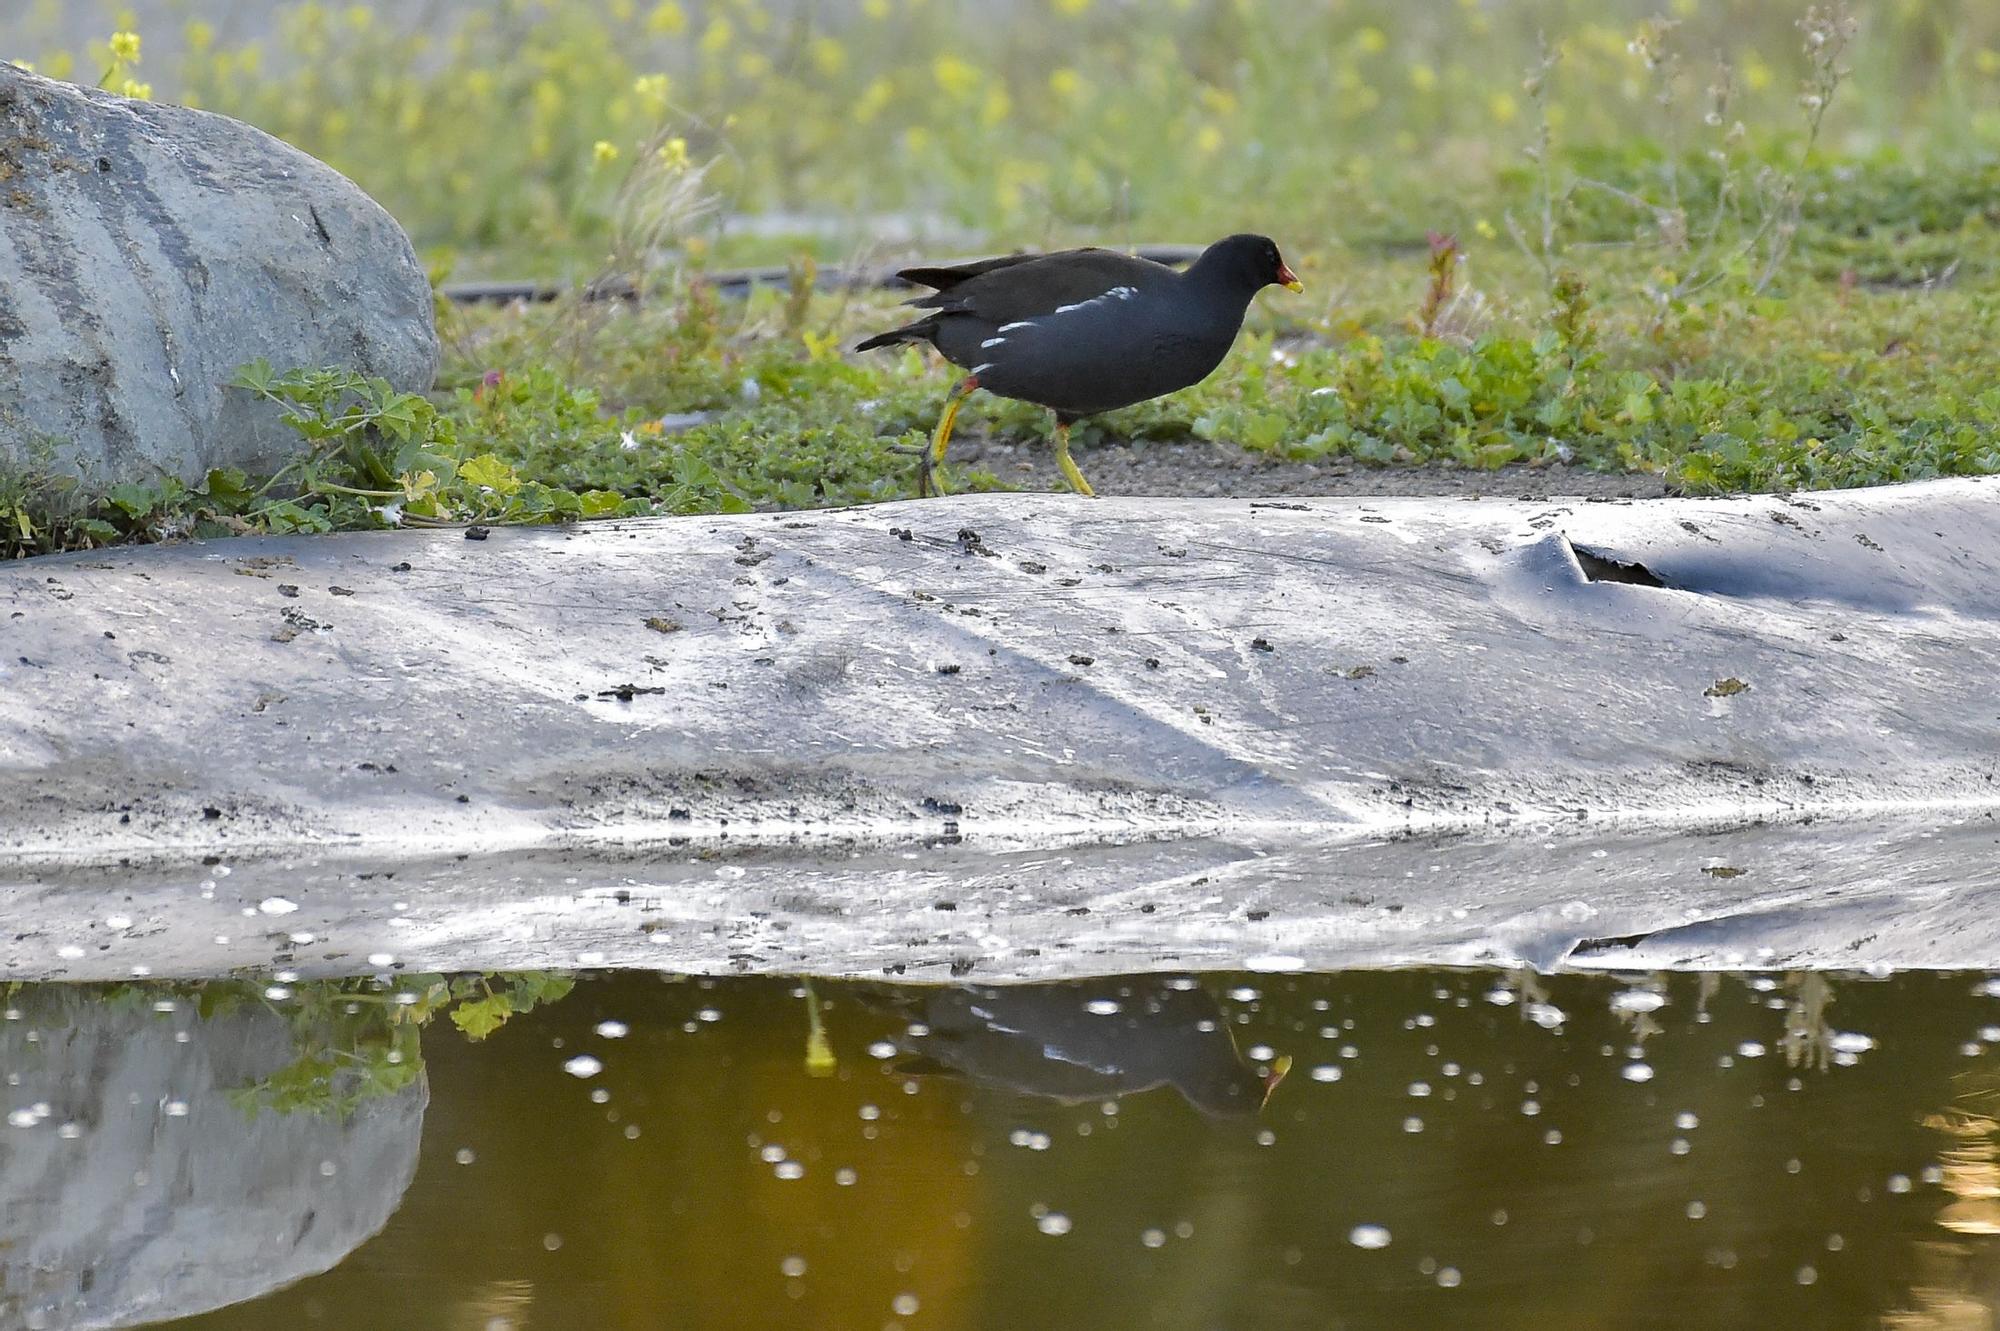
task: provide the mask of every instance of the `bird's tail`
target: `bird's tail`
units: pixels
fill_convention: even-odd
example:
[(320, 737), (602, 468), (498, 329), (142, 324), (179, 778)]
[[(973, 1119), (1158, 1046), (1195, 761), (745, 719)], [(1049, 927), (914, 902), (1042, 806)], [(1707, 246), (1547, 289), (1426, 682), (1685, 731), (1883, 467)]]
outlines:
[(854, 350), (858, 352), (915, 341), (927, 341), (932, 339), (936, 330), (935, 319), (926, 319), (872, 336), (856, 344)]

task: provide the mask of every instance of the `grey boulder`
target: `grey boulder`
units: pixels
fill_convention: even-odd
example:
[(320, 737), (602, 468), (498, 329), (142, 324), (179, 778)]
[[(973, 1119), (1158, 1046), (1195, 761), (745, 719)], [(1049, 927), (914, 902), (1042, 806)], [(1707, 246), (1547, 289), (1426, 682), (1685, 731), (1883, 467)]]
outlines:
[(277, 368), (346, 366), (415, 392), (431, 386), (439, 355), (429, 284), (406, 235), (389, 215), (340, 173), (263, 132), (221, 115), (124, 98), (49, 80), (0, 61), (0, 466), (63, 472), (104, 484), (174, 475), (192, 483), (218, 465), (273, 471), (299, 444), (274, 407), (228, 385), (240, 367), (261, 357)]

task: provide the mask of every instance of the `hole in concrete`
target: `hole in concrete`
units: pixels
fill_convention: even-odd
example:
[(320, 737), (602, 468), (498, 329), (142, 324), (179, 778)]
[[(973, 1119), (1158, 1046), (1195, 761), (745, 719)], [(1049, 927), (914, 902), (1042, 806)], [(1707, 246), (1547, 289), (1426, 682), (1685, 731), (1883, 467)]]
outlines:
[(1658, 588), (1663, 588), (1668, 585), (1642, 563), (1621, 561), (1585, 547), (1572, 544), (1572, 550), (1587, 580), (1593, 582), (1610, 582)]

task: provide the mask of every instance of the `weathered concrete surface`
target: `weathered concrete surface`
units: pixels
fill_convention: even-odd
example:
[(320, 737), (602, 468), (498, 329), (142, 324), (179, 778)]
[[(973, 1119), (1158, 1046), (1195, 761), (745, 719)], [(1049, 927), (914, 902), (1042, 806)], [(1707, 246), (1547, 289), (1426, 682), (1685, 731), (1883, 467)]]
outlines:
[[(1731, 917), (1726, 935), (1662, 934), (1625, 960), (1700, 966), (1763, 947), (1754, 913), (1873, 902), (1846, 937), (1768, 929), (1803, 964), (2000, 964), (2000, 942), (1971, 903), (1994, 882), (1989, 814), (2000, 807), (2000, 485), (1968, 481), (1803, 497), (1576, 505), (1398, 500), (1281, 504), (978, 497), (826, 513), (516, 530), (243, 541), (43, 560), (0, 571), (0, 882), (17, 882), (8, 974), (98, 973), (133, 940), (64, 964), (61, 899), (87, 882), (135, 892), (169, 933), (226, 907), (267, 954), (310, 932), (302, 961), (365, 971), (367, 954), (473, 959), (511, 927), (517, 965), (605, 951), (598, 933), (629, 934), (634, 962), (871, 971), (932, 936), (915, 962), (1018, 975), (1063, 973), (1051, 940), (1066, 939), (1077, 970), (1293, 955), (1311, 963), (1437, 959), (1601, 964), (1604, 940)], [(620, 887), (658, 897), (658, 925), (574, 898)], [(421, 925), (370, 924), (348, 907), (386, 893)], [(207, 855), (236, 870), (203, 905), (190, 864)], [(1052, 848), (1098, 869), (1024, 872), (1000, 852), (1047, 860)], [(1408, 850), (1412, 836), (1473, 857), (1451, 872)], [(1156, 907), (1104, 932), (1125, 883)], [(1546, 844), (1586, 847), (1588, 875), (1564, 877)], [(947, 909), (983, 883), (990, 894), (980, 926)], [(1933, 907), (1960, 928), (1883, 931)], [(1771, 862), (1739, 877), (1732, 858), (1760, 846)], [(1575, 551), (1599, 570), (1665, 585), (1590, 580)], [(298, 915), (257, 915), (266, 895), (297, 903)]]
[(168, 1013), (152, 1010), (155, 993), (114, 1003), (99, 992), (42, 990), (14, 995), (0, 1030), (0, 1062), (9, 1074), (1, 1098), (10, 1117), (0, 1161), (0, 1326), (55, 1331), (150, 1324), (243, 1301), (331, 1267), (388, 1222), (415, 1172), (428, 1091), (422, 1079), (391, 1096), (368, 1102), (348, 1118), (310, 1113), (243, 1112), (229, 1096), (299, 1056), (284, 1020), (270, 1009), (241, 1009), (203, 1019), (187, 1001)]
[(224, 387), (243, 365), (262, 356), (278, 368), (341, 366), (382, 377), (406, 391), (429, 388), (439, 359), (429, 286), (407, 238), (389, 215), (339, 173), (261, 131), (219, 115), (123, 98), (42, 78), (0, 61), (0, 464), (41, 466), (30, 446), (49, 440), (53, 466), (101, 482), (153, 479), (166, 472), (194, 482), (216, 465), (270, 470), (300, 447), (274, 407)]

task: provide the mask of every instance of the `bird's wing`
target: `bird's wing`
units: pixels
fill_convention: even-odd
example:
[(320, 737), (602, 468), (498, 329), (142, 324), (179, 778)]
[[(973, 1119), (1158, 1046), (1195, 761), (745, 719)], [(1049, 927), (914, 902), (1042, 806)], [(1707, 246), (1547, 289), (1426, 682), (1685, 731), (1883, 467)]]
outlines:
[(1002, 261), (985, 260), (983, 269), (936, 292), (908, 303), (946, 313), (966, 314), (997, 324), (1033, 319), (1101, 297), (1116, 289), (1141, 290), (1175, 274), (1168, 266), (1113, 251), (1090, 248)]

